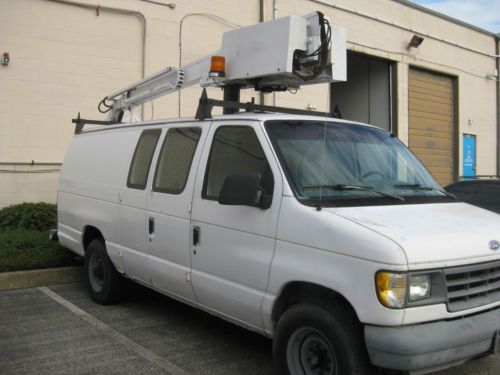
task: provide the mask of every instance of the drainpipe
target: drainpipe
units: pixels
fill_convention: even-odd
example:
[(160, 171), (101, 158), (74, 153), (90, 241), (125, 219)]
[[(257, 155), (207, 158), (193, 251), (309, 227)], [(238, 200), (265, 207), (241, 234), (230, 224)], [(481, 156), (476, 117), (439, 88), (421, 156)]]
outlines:
[[(94, 10), (98, 16), (100, 12), (105, 12), (115, 14), (130, 15), (134, 16), (138, 18), (142, 25), (142, 33), (141, 64), (141, 75), (143, 79), (145, 77), (146, 67), (146, 38), (147, 22), (145, 16), (140, 12), (121, 8), (97, 5), (93, 5), (76, 1), (70, 0), (44, 0), (50, 2), (55, 3), (87, 9)], [(144, 119), (144, 104), (141, 107), (141, 118)]]
[[(278, 0), (273, 0), (273, 20), (277, 18), (278, 16)], [(278, 105), (278, 100), (277, 93), (275, 92), (273, 92), (273, 105), (276, 106)]]
[(146, 64), (145, 62), (146, 58), (145, 54), (146, 42), (146, 36), (147, 22), (145, 16), (140, 12), (121, 8), (105, 6), (97, 5), (93, 5), (70, 0), (44, 0), (46, 1), (87, 9), (94, 10), (97, 15), (101, 12), (105, 12), (117, 14), (132, 15), (138, 18), (142, 25), (142, 57), (141, 61), (142, 65), (141, 70), (142, 78), (146, 77), (145, 76)]
[(25, 160), (16, 161), (4, 160), (0, 160), (0, 165), (8, 165), (17, 166), (21, 165), (26, 166), (38, 166), (47, 165), (58, 166), (62, 165), (62, 162), (58, 161), (45, 161)]
[[(34, 174), (51, 173), (60, 172), (62, 164), (62, 162), (58, 161), (46, 161), (24, 160), (13, 161), (9, 160), (0, 160), (0, 174)], [(33, 168), (36, 167), (40, 167), (45, 166), (49, 168)], [(20, 166), (24, 168), (16, 168)], [(3, 167), (8, 165), (8, 168)]]
[[(259, 20), (260, 22), (264, 22), (265, 20), (265, 0), (259, 0), (260, 13), (259, 14)], [(259, 95), (259, 101), (261, 105), (264, 105), (265, 103), (265, 96), (263, 92), (261, 91)]]
[[(497, 73), (496, 82), (496, 98), (497, 116), (496, 121), (497, 119), (497, 130), (496, 134), (497, 138), (497, 147), (496, 151), (497, 161), (497, 176), (500, 176), (500, 82)], [(497, 55), (496, 60), (496, 68), (497, 72), (500, 72), (500, 59), (499, 55), (500, 51), (500, 32), (495, 37), (495, 54)]]

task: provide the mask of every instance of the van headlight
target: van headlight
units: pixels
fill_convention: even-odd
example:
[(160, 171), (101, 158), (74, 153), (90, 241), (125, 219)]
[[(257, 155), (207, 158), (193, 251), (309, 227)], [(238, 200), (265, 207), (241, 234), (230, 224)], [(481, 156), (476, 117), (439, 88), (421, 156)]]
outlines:
[(441, 270), (432, 270), (424, 273), (410, 272), (397, 272), (381, 271), (377, 272), (375, 281), (377, 296), (383, 306), (394, 309), (399, 309), (446, 302), (447, 297), (444, 274)]
[(419, 274), (415, 275), (409, 275), (409, 294), (408, 298), (409, 302), (414, 302), (429, 298), (431, 294), (431, 276), (428, 274)]

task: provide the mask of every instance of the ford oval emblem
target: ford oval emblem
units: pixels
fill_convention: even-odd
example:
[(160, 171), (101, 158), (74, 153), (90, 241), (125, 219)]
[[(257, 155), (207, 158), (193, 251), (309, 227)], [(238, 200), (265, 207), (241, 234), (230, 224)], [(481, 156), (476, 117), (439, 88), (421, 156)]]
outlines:
[(493, 240), (489, 242), (489, 248), (492, 250), (498, 250), (500, 247), (500, 242), (496, 240)]

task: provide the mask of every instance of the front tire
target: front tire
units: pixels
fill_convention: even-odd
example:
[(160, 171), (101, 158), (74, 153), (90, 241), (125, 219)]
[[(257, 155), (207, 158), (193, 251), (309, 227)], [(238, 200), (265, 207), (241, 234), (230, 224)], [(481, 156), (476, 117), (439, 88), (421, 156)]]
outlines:
[(370, 364), (364, 345), (361, 326), (349, 308), (342, 304), (329, 303), (325, 304), (303, 303), (291, 307), (284, 312), (277, 325), (273, 345), (274, 362), (277, 374), (282, 375), (362, 375), (377, 373)]
[(120, 301), (124, 295), (124, 281), (123, 276), (118, 273), (112, 263), (107, 253), (105, 246), (101, 240), (96, 239), (91, 241), (86, 250), (84, 266), (85, 280), (88, 292), (92, 300), (100, 304), (108, 304)]

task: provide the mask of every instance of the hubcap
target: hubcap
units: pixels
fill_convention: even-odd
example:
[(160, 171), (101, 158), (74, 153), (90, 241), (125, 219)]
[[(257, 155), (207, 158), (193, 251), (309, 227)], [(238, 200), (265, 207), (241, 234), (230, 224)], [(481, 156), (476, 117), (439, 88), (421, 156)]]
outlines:
[(105, 274), (104, 271), (104, 267), (102, 259), (100, 255), (94, 252), (89, 259), (89, 266), (88, 271), (89, 275), (89, 280), (92, 288), (95, 292), (99, 292), (102, 290), (104, 283), (104, 278)]
[(294, 332), (289, 339), (287, 346), (287, 361), (290, 373), (295, 375), (338, 375), (337, 362), (334, 350), (332, 346), (323, 334), (316, 329), (311, 327), (302, 327)]

